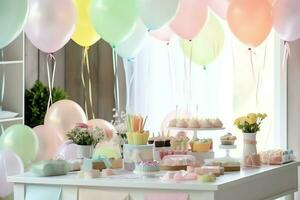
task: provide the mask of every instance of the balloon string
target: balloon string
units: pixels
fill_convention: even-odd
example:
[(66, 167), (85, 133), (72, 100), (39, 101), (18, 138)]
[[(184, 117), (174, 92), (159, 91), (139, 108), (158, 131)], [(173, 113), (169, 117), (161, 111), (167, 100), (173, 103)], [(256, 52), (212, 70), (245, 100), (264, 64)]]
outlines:
[(117, 57), (114, 47), (112, 50), (113, 62), (114, 78), (114, 95), (116, 107), (116, 108), (118, 112), (120, 108), (119, 103), (119, 92), (118, 81), (119, 83), (118, 76), (118, 68), (117, 63), (116, 59), (117, 61)]
[[(46, 61), (47, 71), (48, 82), (49, 92), (49, 97), (48, 101), (47, 110), (48, 111), (50, 106), (53, 102), (52, 91), (54, 86), (54, 82), (56, 69), (56, 60), (54, 56), (52, 55), (54, 54), (48, 54), (47, 57), (47, 63)], [(50, 61), (53, 66), (52, 76), (51, 77), (49, 62), (50, 64)]]
[(255, 73), (254, 66), (253, 57), (254, 53), (252, 49), (250, 48), (249, 47), (250, 60), (252, 72), (253, 80), (255, 80)]
[(88, 89), (89, 100), (92, 116), (93, 119), (95, 119), (95, 115), (94, 111), (93, 100), (92, 85), (91, 80), (90, 69), (89, 60), (88, 51), (89, 47), (85, 47), (84, 50), (85, 63), (86, 65), (88, 77), (89, 89), (88, 87), (89, 91)]
[(192, 64), (193, 48), (193, 43), (191, 43), (190, 59), (189, 68), (189, 86), (188, 90), (189, 94), (189, 107), (188, 112), (190, 112), (190, 108), (192, 101)]
[(171, 94), (174, 100), (174, 85), (172, 73), (171, 59), (170, 52), (170, 48), (168, 43), (167, 45), (168, 60), (169, 68), (170, 83), (171, 89)]
[(86, 89), (85, 78), (84, 73), (85, 57), (86, 56), (85, 51), (85, 49), (82, 49), (82, 56), (81, 71), (81, 78), (82, 84), (84, 91), (84, 99), (85, 111), (87, 117), (88, 115), (88, 109), (87, 104)]
[(288, 42), (286, 41), (284, 41), (284, 50), (282, 64), (281, 69), (283, 72), (287, 63), (287, 61), (291, 53), (290, 46)]

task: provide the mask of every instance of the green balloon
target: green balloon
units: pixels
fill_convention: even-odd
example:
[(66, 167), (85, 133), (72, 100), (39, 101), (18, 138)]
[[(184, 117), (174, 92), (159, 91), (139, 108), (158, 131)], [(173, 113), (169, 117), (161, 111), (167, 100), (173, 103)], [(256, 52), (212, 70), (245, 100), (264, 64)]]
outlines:
[(30, 166), (31, 162), (35, 160), (38, 153), (39, 147), (39, 142), (38, 138), (35, 133), (30, 127), (20, 124), (15, 124), (17, 125), (13, 125), (6, 129), (0, 140), (0, 147), (5, 150), (11, 150), (18, 154), (22, 160), (26, 169)]
[(138, 18), (137, 9), (137, 5), (136, 0), (93, 0), (91, 7), (91, 19), (96, 31), (103, 39), (109, 43), (114, 47), (119, 43), (123, 41), (130, 36), (130, 35), (134, 30)]
[(185, 55), (190, 58), (191, 56), (191, 60), (196, 63), (205, 66), (213, 62), (218, 56), (222, 50), (224, 46), (224, 41), (225, 37), (224, 35), (224, 31), (221, 24), (217, 18), (212, 14), (210, 14), (207, 23), (201, 32), (191, 41), (181, 39), (180, 44), (181, 42), (181, 47)]
[(13, 41), (22, 31), (26, 21), (29, 9), (27, 0), (1, 0), (0, 3), (0, 49), (3, 48)]

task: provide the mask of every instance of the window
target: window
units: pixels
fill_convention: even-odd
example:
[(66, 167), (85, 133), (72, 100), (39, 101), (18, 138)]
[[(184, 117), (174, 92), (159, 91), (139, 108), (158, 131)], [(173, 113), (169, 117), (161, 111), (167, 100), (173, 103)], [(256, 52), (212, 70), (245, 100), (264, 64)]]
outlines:
[[(148, 116), (147, 128), (151, 131), (156, 133), (161, 130), (161, 125), (167, 115), (172, 111), (176, 110), (176, 105), (181, 110), (189, 111), (193, 116), (202, 117), (219, 117), (223, 122), (227, 132), (231, 132), (238, 136), (239, 144), (237, 152), (242, 152), (242, 147), (241, 134), (233, 125), (233, 120), (240, 115), (244, 115), (250, 112), (264, 112), (268, 114), (267, 120), (258, 136), (258, 146), (259, 150), (263, 150), (280, 146), (285, 148), (286, 142), (286, 106), (285, 70), (281, 68), (281, 44), (273, 31), (264, 43), (251, 51), (244, 45), (239, 42), (233, 35), (224, 21), (223, 26), (225, 34), (225, 43), (222, 52), (212, 64), (208, 65), (206, 71), (201, 66), (191, 63), (191, 73), (185, 73), (185, 69), (189, 69), (190, 59), (184, 56), (179, 44), (179, 38), (173, 38), (169, 45), (166, 44), (153, 38), (149, 38), (147, 45), (144, 49), (134, 61), (124, 61), (127, 76), (128, 88), (127, 111), (139, 113)], [(199, 137), (213, 137), (216, 144), (219, 144), (219, 137), (226, 132), (220, 130), (219, 132), (199, 133)], [(189, 93), (189, 84), (191, 84), (191, 90)], [(191, 75), (191, 79), (185, 75)]]

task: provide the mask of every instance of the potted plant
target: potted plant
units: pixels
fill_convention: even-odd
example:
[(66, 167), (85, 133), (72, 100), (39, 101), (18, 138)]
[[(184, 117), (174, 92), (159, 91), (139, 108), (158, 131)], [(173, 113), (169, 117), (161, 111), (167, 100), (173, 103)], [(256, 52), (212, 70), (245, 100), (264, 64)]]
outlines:
[(77, 158), (91, 158), (93, 154), (93, 151), (96, 145), (100, 142), (104, 140), (106, 140), (107, 137), (104, 132), (103, 129), (97, 128), (99, 127), (94, 128), (90, 127), (86, 124), (82, 123), (78, 123), (67, 135), (68, 139), (72, 141), (76, 144), (78, 145), (77, 150)]
[(256, 113), (250, 113), (246, 116), (243, 116), (236, 119), (234, 123), (236, 127), (242, 131), (243, 133), (244, 144), (243, 153), (244, 164), (249, 165), (253, 165), (253, 163), (259, 163), (258, 161), (256, 143), (257, 145), (256, 136), (257, 132), (259, 132), (261, 127), (262, 122), (267, 116), (266, 114)]
[[(34, 85), (30, 90), (26, 90), (25, 93), (25, 124), (33, 128), (44, 123), (44, 121), (45, 115), (47, 111), (47, 107), (49, 96), (49, 88), (39, 81), (36, 81)], [(67, 93), (61, 89), (53, 87), (52, 93), (53, 103), (60, 100), (67, 99), (68, 97)]]

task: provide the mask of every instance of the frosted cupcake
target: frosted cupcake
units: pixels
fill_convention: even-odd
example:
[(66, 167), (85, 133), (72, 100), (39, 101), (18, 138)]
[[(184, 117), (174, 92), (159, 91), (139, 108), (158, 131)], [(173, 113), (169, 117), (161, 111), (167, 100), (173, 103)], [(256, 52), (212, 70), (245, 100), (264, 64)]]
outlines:
[(217, 119), (212, 119), (211, 122), (213, 128), (222, 128), (223, 126), (223, 124), (219, 118), (215, 118)]
[(175, 118), (171, 120), (170, 119), (168, 126), (169, 127), (176, 127), (177, 121), (177, 119)]
[(200, 127), (203, 128), (212, 128), (212, 124), (210, 120), (208, 119), (203, 119), (199, 120)]
[(191, 118), (193, 119), (188, 120), (188, 128), (200, 128), (200, 127), (199, 123), (197, 119)]
[(181, 128), (187, 128), (188, 126), (188, 122), (187, 124), (186, 120), (182, 119), (178, 119), (176, 123), (176, 127)]

